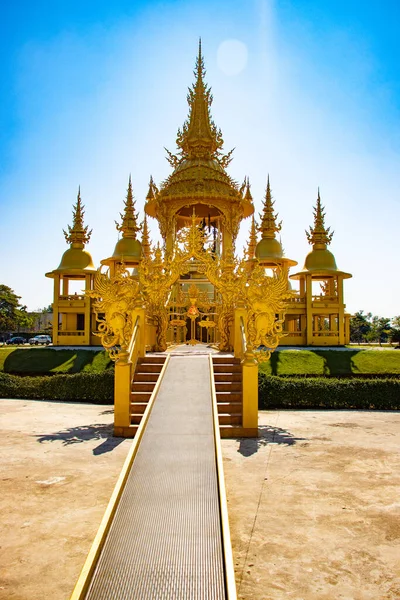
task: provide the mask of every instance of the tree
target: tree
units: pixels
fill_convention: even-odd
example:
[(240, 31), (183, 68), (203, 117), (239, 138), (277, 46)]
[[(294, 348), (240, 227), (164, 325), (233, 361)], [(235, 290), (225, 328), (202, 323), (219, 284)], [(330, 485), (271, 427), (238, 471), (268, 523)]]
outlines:
[(391, 342), (394, 342), (400, 345), (400, 315), (392, 318), (391, 323), (392, 327), (391, 328)]
[(350, 320), (350, 339), (352, 342), (359, 343), (366, 342), (368, 337), (371, 333), (371, 321), (372, 313), (363, 314), (363, 310), (359, 310)]
[(387, 342), (390, 335), (392, 331), (391, 322), (391, 318), (381, 317), (374, 317), (376, 320), (376, 324), (377, 338), (380, 345)]
[(20, 305), (20, 296), (17, 296), (11, 288), (3, 284), (0, 284), (0, 331), (7, 332), (18, 330), (22, 327), (30, 327), (33, 321), (32, 317), (29, 316), (26, 309), (26, 306)]

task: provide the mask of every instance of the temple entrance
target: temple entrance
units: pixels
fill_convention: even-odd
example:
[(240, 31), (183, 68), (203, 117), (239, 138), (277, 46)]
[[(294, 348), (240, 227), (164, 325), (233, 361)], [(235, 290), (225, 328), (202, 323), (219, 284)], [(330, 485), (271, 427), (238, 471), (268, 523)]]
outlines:
[(214, 287), (206, 280), (197, 278), (195, 284), (193, 278), (187, 279), (182, 278), (173, 288), (168, 306), (168, 318), (167, 341), (168, 345), (186, 344), (191, 345), (201, 344), (208, 345), (217, 343), (217, 305)]

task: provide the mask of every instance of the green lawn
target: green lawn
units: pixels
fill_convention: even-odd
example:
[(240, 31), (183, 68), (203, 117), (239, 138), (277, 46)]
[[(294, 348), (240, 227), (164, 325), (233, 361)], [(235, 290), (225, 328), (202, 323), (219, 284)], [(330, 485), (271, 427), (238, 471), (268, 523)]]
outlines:
[[(348, 376), (354, 374), (400, 374), (400, 350), (369, 350), (364, 349), (338, 350), (302, 350), (282, 349), (274, 352), (268, 362), (260, 365), (260, 370), (269, 375), (337, 375)], [(5, 348), (0, 348), (0, 371), (18, 374), (40, 374), (53, 373), (102, 372), (113, 365), (106, 352), (102, 350), (94, 351), (84, 349), (74, 350), (46, 348)]]
[(377, 374), (400, 374), (400, 350), (366, 350), (362, 349), (340, 350), (285, 350), (281, 349), (274, 352), (268, 362), (260, 365), (260, 370), (269, 375), (328, 375)]
[(51, 348), (0, 348), (0, 372), (19, 374), (73, 373), (82, 372), (100, 373), (109, 368), (112, 364), (106, 352), (102, 350), (94, 351), (82, 349), (76, 350), (58, 350)]

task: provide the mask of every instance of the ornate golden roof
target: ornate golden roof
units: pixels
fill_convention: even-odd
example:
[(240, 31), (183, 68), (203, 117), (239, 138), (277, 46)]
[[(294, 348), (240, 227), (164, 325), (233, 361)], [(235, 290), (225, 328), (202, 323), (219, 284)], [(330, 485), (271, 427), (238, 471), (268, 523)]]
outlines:
[(77, 203), (73, 207), (73, 227), (68, 226), (68, 232), (63, 231), (66, 241), (70, 244), (70, 248), (64, 252), (59, 267), (50, 273), (46, 273), (46, 276), (53, 277), (56, 273), (65, 274), (76, 276), (96, 271), (90, 253), (83, 249), (85, 244), (89, 241), (92, 231), (88, 231), (88, 226), (84, 226), (83, 218), (84, 214), (83, 206), (81, 202), (80, 188), (78, 188)]
[(309, 231), (306, 231), (306, 235), (309, 243), (313, 246), (313, 250), (318, 249), (325, 250), (326, 248), (331, 242), (334, 232), (330, 232), (330, 228), (325, 228), (324, 218), (325, 219), (324, 207), (321, 204), (320, 193), (318, 187), (318, 192), (317, 203), (313, 210), (314, 214), (314, 228), (310, 226)]
[(116, 244), (113, 255), (109, 258), (102, 260), (100, 264), (108, 265), (112, 262), (136, 263), (140, 260), (142, 253), (142, 247), (140, 242), (137, 238), (137, 233), (140, 229), (137, 223), (138, 216), (135, 212), (135, 202), (133, 199), (133, 193), (132, 188), (131, 177), (130, 175), (128, 185), (126, 199), (124, 203), (124, 212), (120, 214), (122, 220), (121, 224), (116, 223), (117, 230), (122, 233), (121, 239)]
[(208, 205), (203, 215), (201, 209), (196, 208), (196, 213), (199, 217), (207, 214), (214, 216), (226, 211), (233, 204), (240, 208), (243, 218), (251, 215), (254, 211), (251, 196), (231, 178), (225, 170), (231, 159), (233, 150), (226, 154), (222, 153), (223, 141), (221, 130), (217, 128), (210, 115), (210, 107), (212, 103), (211, 91), (204, 81), (205, 70), (200, 41), (198, 55), (194, 72), (196, 80), (188, 92), (189, 115), (182, 128), (178, 130), (176, 143), (178, 148), (176, 155), (167, 150), (168, 155), (167, 159), (174, 169), (171, 175), (157, 188), (151, 178), (145, 209), (146, 213), (153, 217), (159, 217), (159, 209), (167, 204), (173, 207), (173, 214), (179, 212), (190, 220), (192, 210), (188, 207), (187, 214), (183, 208), (187, 205)]
[(305, 262), (302, 271), (291, 276), (292, 279), (299, 279), (306, 274), (311, 274), (318, 278), (318, 276), (331, 275), (336, 275), (340, 274), (345, 278), (349, 278), (353, 275), (338, 270), (334, 255), (326, 248), (331, 242), (334, 232), (330, 232), (330, 228), (325, 228), (325, 215), (324, 208), (321, 203), (319, 188), (318, 189), (317, 203), (313, 210), (314, 214), (314, 227), (310, 227), (306, 234), (308, 241), (313, 247), (312, 251), (306, 256)]
[(263, 213), (259, 215), (261, 220), (261, 223), (258, 229), (262, 236), (256, 247), (255, 253), (257, 258), (263, 263), (269, 262), (273, 264), (276, 260), (279, 263), (284, 263), (289, 266), (295, 266), (297, 262), (284, 257), (283, 249), (280, 241), (276, 239), (275, 235), (281, 231), (282, 221), (277, 223), (277, 215), (274, 210), (274, 203), (272, 199), (269, 176), (268, 174), (266, 193), (263, 208)]
[(73, 224), (72, 229), (68, 224), (68, 234), (64, 229), (63, 231), (66, 241), (71, 244), (75, 248), (83, 248), (85, 244), (89, 242), (92, 231), (88, 231), (88, 226), (84, 227), (83, 220), (84, 212), (80, 194), (80, 185), (78, 189), (77, 202), (73, 207)]

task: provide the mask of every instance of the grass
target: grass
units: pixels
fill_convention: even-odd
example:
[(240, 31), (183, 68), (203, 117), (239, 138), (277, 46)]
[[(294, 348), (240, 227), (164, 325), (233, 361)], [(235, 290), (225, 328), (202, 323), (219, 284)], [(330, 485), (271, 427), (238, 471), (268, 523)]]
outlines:
[[(260, 371), (268, 375), (349, 376), (361, 374), (380, 375), (400, 375), (400, 350), (374, 350), (357, 348), (343, 351), (330, 349), (316, 350), (305, 350), (281, 349), (274, 352), (268, 362), (260, 365)], [(0, 372), (27, 375), (86, 372), (91, 373), (101, 373), (113, 366), (105, 350), (94, 351), (83, 349), (76, 350), (45, 348), (0, 348)]]
[(81, 372), (94, 373), (100, 373), (110, 368), (112, 364), (106, 352), (102, 350), (94, 351), (82, 349), (76, 350), (58, 350), (50, 348), (17, 348), (13, 349), (5, 348), (0, 348), (0, 371), (13, 374), (34, 375), (56, 373), (64, 374)]
[(346, 376), (367, 374), (374, 375), (387, 375), (400, 374), (400, 350), (366, 350), (360, 349), (342, 350), (285, 350), (274, 351), (269, 361), (260, 365), (260, 371), (268, 375), (304, 375), (327, 376)]

